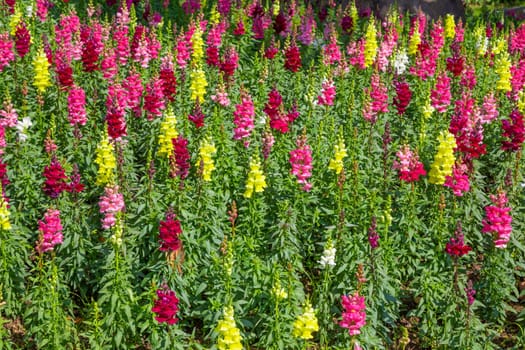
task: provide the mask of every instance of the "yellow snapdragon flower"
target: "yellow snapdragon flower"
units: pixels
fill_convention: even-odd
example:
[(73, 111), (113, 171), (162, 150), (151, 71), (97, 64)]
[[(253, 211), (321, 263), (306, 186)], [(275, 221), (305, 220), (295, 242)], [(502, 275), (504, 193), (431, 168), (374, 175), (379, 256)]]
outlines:
[(234, 318), (234, 311), (232, 306), (229, 306), (224, 309), (223, 314), (223, 318), (218, 323), (216, 328), (216, 332), (219, 333), (219, 336), (217, 345), (219, 350), (242, 350), (243, 348), (241, 342), (242, 338), (241, 337), (240, 331), (236, 326)]
[(313, 337), (312, 333), (319, 330), (318, 321), (315, 315), (314, 310), (310, 304), (306, 303), (304, 307), (304, 311), (302, 315), (299, 315), (293, 324), (293, 336), (303, 339), (312, 339)]
[(335, 154), (334, 159), (331, 159), (328, 167), (330, 170), (334, 170), (338, 175), (340, 174), (344, 167), (343, 160), (347, 155), (347, 151), (344, 143), (344, 139), (340, 136), (338, 143), (334, 147)]
[(114, 152), (114, 146), (110, 142), (107, 133), (97, 147), (95, 163), (99, 166), (97, 177), (96, 185), (105, 185), (112, 182), (114, 178), (116, 166), (116, 158)]
[(49, 70), (49, 63), (45, 54), (42, 47), (40, 48), (33, 60), (33, 63), (35, 75), (33, 84), (38, 90), (41, 94), (45, 91), (47, 87), (51, 86), (50, 75)]
[(168, 157), (173, 153), (173, 148), (172, 139), (179, 137), (176, 128), (176, 123), (177, 121), (172, 109), (170, 108), (165, 112), (165, 116), (160, 126), (160, 133), (158, 142), (159, 146), (158, 152), (159, 156), (164, 156)]
[(204, 181), (211, 181), (211, 173), (215, 168), (214, 161), (212, 157), (216, 152), (216, 148), (212, 142), (208, 139), (205, 139), (201, 145), (199, 150), (199, 154), (196, 165), (198, 167), (200, 167), (202, 161), (202, 177)]
[(446, 176), (452, 175), (452, 170), (455, 162), (454, 149), (456, 146), (456, 142), (454, 136), (450, 132), (446, 131), (447, 132), (442, 132), (438, 138), (439, 143), (437, 153), (435, 157), (429, 173), (429, 182), (433, 184), (444, 184)]
[(251, 198), (253, 192), (263, 192), (267, 185), (265, 180), (265, 176), (260, 168), (260, 164), (258, 160), (251, 160), (250, 163), (250, 170), (246, 184), (246, 189), (244, 195), (245, 198)]

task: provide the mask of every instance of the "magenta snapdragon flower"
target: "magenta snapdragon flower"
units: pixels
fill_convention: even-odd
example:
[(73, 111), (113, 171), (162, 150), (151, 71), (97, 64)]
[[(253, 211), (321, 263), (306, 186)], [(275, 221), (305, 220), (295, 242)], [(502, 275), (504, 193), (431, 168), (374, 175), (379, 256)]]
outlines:
[(179, 309), (178, 306), (179, 300), (176, 296), (174, 291), (170, 290), (167, 286), (163, 286), (163, 288), (156, 291), (157, 297), (154, 302), (152, 310), (156, 315), (154, 319), (160, 323), (167, 323), (169, 326), (174, 324), (179, 320), (175, 317)]
[(505, 248), (510, 239), (510, 235), (512, 230), (512, 217), (509, 215), (511, 208), (507, 206), (508, 201), (505, 192), (501, 191), (496, 195), (491, 195), (490, 198), (493, 204), (484, 208), (486, 216), (483, 220), (483, 225), (482, 232), (492, 234), (494, 237), (494, 243), (496, 248)]
[(39, 221), (39, 231), (40, 233), (36, 248), (37, 252), (40, 254), (53, 250), (54, 246), (62, 243), (63, 239), (62, 228), (60, 217), (60, 211), (53, 209), (48, 209), (44, 215), (44, 219)]
[(344, 309), (342, 313), (342, 321), (339, 322), (339, 325), (344, 328), (347, 328), (350, 335), (352, 336), (360, 334), (360, 330), (366, 323), (366, 315), (365, 311), (366, 307), (365, 303), (365, 299), (362, 295), (361, 297), (358, 292), (355, 292), (352, 296), (342, 295), (341, 299), (341, 303)]

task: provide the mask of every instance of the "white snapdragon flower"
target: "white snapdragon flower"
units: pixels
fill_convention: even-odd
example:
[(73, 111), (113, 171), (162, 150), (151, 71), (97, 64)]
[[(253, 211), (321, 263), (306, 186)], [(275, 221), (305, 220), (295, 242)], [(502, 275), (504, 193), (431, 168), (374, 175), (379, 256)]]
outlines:
[(335, 266), (336, 265), (335, 260), (336, 248), (329, 244), (324, 250), (320, 260), (319, 263), (322, 267), (324, 269), (327, 265), (331, 266)]
[(18, 137), (20, 142), (24, 142), (27, 140), (28, 136), (26, 133), (27, 129), (33, 125), (31, 120), (30, 117), (24, 117), (23, 119), (18, 121), (16, 128), (18, 133)]
[(409, 63), (409, 59), (407, 54), (405, 50), (400, 50), (402, 51), (398, 51), (393, 62), (393, 66), (395, 71), (396, 71), (396, 74), (400, 75), (404, 73), (406, 70)]

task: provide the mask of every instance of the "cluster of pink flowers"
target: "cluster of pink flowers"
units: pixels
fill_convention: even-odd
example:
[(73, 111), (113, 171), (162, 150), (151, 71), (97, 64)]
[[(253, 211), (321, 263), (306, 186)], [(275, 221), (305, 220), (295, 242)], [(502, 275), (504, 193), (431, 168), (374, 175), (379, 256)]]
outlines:
[(430, 100), (431, 98), (431, 104), (437, 111), (441, 113), (445, 112), (450, 104), (451, 100), (450, 78), (445, 74), (447, 73), (443, 73), (437, 77), (435, 89), (431, 90)]
[(160, 220), (159, 233), (160, 245), (159, 251), (176, 251), (180, 249), (182, 245), (182, 243), (179, 237), (182, 232), (181, 226), (179, 220), (175, 219), (175, 214), (171, 210), (166, 213), (165, 220)]
[(125, 89), (126, 93), (127, 108), (133, 111), (134, 115), (139, 117), (141, 114), (141, 104), (142, 96), (144, 89), (142, 83), (140, 74), (132, 71), (124, 80), (122, 83), (122, 87)]
[(512, 217), (509, 215), (511, 208), (506, 206), (508, 202), (505, 192), (501, 191), (496, 195), (491, 195), (490, 198), (493, 204), (484, 208), (486, 216), (482, 223), (483, 223), (482, 232), (492, 234), (494, 237), (494, 243), (496, 248), (505, 248), (510, 239), (510, 235), (512, 230)]
[(174, 324), (179, 320), (175, 317), (179, 309), (178, 304), (179, 304), (179, 300), (176, 296), (175, 292), (171, 290), (165, 285), (161, 289), (156, 290), (157, 298), (154, 303), (152, 310), (156, 315), (155, 320), (160, 323), (167, 323), (169, 326)]
[(293, 107), (291, 111), (287, 113), (283, 112), (282, 101), (282, 97), (278, 90), (274, 88), (270, 92), (268, 97), (268, 101), (265, 106), (263, 110), (270, 118), (270, 127), (273, 129), (278, 130), (282, 133), (288, 132), (289, 126), (299, 115), (298, 111)]
[(399, 82), (395, 82), (394, 84), (396, 91), (396, 97), (394, 97), (393, 103), (397, 110), (399, 115), (405, 114), (406, 109), (410, 103), (412, 95), (409, 84), (404, 81)]
[(163, 90), (163, 81), (158, 78), (153, 78), (147, 86), (146, 93), (144, 100), (144, 107), (146, 114), (148, 120), (152, 120), (156, 117), (161, 117), (162, 113), (166, 106), (165, 105)]
[(497, 101), (493, 93), (490, 93), (484, 97), (484, 99), (482, 107), (482, 112), (480, 116), (480, 122), (483, 124), (489, 123), (497, 118), (499, 114), (498, 110)]
[(362, 38), (357, 41), (358, 42), (352, 41), (347, 45), (347, 56), (348, 54), (350, 64), (360, 69), (365, 69), (365, 59), (364, 55), (365, 47), (365, 40)]
[(176, 79), (171, 55), (166, 55), (168, 56), (163, 57), (160, 69), (159, 75), (159, 79), (161, 80), (163, 96), (172, 103), (175, 99), (177, 82)]
[(314, 39), (314, 31), (317, 26), (314, 15), (313, 10), (311, 5), (308, 5), (305, 14), (301, 18), (301, 23), (299, 26), (299, 35), (297, 36), (297, 40), (304, 45), (311, 45)]
[(94, 23), (91, 27), (87, 26), (81, 28), (81, 39), (83, 44), (81, 58), (83, 66), (85, 72), (92, 72), (98, 70), (99, 68), (98, 64), (100, 56), (103, 50), (102, 27), (99, 23)]
[(337, 37), (335, 33), (331, 33), (333, 34), (330, 37), (330, 42), (324, 46), (323, 51), (323, 62), (328, 65), (331, 65), (341, 61), (342, 57), (342, 55), (337, 42)]
[(366, 315), (365, 308), (366, 310), (365, 299), (362, 295), (361, 297), (358, 292), (355, 292), (352, 296), (342, 295), (341, 299), (341, 303), (344, 310), (342, 313), (342, 321), (339, 322), (339, 325), (344, 328), (347, 328), (350, 335), (352, 336), (360, 334), (360, 330), (366, 323)]
[(174, 149), (173, 155), (171, 157), (173, 162), (175, 166), (174, 176), (178, 176), (182, 179), (185, 179), (189, 174), (190, 162), (190, 157), (188, 149), (188, 140), (181, 135), (176, 138), (172, 139), (172, 142)]
[(368, 239), (370, 246), (372, 250), (376, 249), (379, 245), (379, 238), (380, 238), (377, 231), (377, 221), (376, 216), (372, 217), (371, 224), (368, 230)]
[(15, 36), (15, 47), (18, 55), (22, 58), (28, 53), (31, 45), (31, 35), (24, 22), (21, 22), (16, 29)]
[(43, 175), (45, 177), (45, 181), (43, 187), (43, 192), (47, 195), (52, 198), (58, 198), (63, 191), (68, 190), (67, 177), (64, 169), (59, 161), (54, 157), (53, 157), (50, 164), (44, 168)]
[(519, 151), (522, 147), (525, 140), (525, 130), (524, 117), (518, 110), (514, 109), (509, 116), (509, 119), (502, 120), (503, 135), (506, 139), (502, 143), (502, 149), (509, 151)]
[(299, 184), (303, 184), (302, 189), (309, 192), (313, 185), (307, 180), (312, 176), (312, 152), (310, 147), (307, 143), (306, 136), (302, 135), (304, 136), (299, 137), (296, 143), (297, 149), (290, 151), (290, 157), (289, 161), (292, 167), (291, 174), (296, 176)]
[(480, 119), (480, 114), (475, 105), (475, 99), (471, 96), (470, 92), (464, 92), (460, 99), (456, 100), (455, 112), (450, 121), (449, 131), (455, 136), (458, 151), (463, 153), (465, 161), (469, 161), (477, 158), (486, 153), (486, 146), (483, 142), (483, 126)]
[(455, 77), (460, 77), (464, 69), (465, 58), (460, 54), (458, 53), (454, 53), (454, 55), (450, 57), (447, 58), (446, 61), (447, 70), (452, 73)]
[(292, 42), (292, 43), (289, 47), (285, 49), (284, 53), (285, 59), (284, 67), (288, 70), (292, 72), (297, 72), (301, 68), (302, 64), (300, 51), (295, 42)]
[(269, 27), (272, 21), (270, 16), (266, 14), (262, 5), (257, 2), (253, 2), (248, 8), (248, 16), (252, 18), (252, 29), (253, 37), (258, 40), (264, 39), (265, 34), (265, 30)]
[(228, 107), (230, 105), (231, 101), (229, 100), (228, 93), (225, 91), (224, 86), (220, 85), (217, 89), (214, 95), (211, 96), (211, 100), (215, 102), (224, 107)]
[(208, 33), (206, 44), (206, 61), (209, 66), (219, 67), (219, 49), (221, 45), (222, 41), (222, 35), (226, 29), (224, 22), (223, 22), (216, 25), (212, 26)]
[(418, 181), (420, 176), (425, 176), (426, 172), (422, 162), (420, 162), (417, 153), (412, 152), (409, 145), (404, 145), (396, 154), (398, 158), (394, 163), (393, 168), (398, 170), (400, 180), (407, 182), (411, 182)]
[(470, 182), (467, 173), (468, 170), (466, 165), (462, 163), (456, 163), (453, 168), (452, 175), (445, 176), (445, 181), (444, 186), (451, 188), (453, 191), (454, 195), (459, 196), (463, 196), (464, 193), (470, 191)]
[(322, 88), (320, 94), (317, 98), (317, 101), (318, 105), (332, 106), (334, 102), (336, 94), (335, 84), (334, 84), (332, 80), (325, 80), (322, 84)]
[(159, 42), (156, 37), (154, 31), (151, 31), (141, 25), (138, 25), (135, 30), (134, 36), (132, 40), (131, 47), (131, 54), (133, 57), (134, 61), (140, 64), (142, 68), (148, 68), (150, 60), (157, 58), (161, 47)]
[(125, 109), (127, 106), (127, 97), (126, 90), (118, 83), (109, 85), (106, 103), (107, 109), (106, 116), (107, 128), (109, 137), (117, 141), (121, 141), (123, 137), (127, 136), (127, 126), (125, 116)]
[(99, 202), (100, 212), (104, 214), (104, 218), (102, 220), (102, 229), (109, 229), (116, 224), (116, 215), (125, 209), (125, 205), (123, 195), (119, 191), (119, 187), (120, 186), (116, 185), (105, 187), (105, 193), (101, 198)]
[(371, 84), (370, 88), (365, 89), (365, 93), (369, 94), (370, 100), (365, 102), (363, 113), (363, 117), (368, 121), (373, 124), (377, 121), (377, 117), (379, 113), (384, 113), (388, 112), (388, 90), (386, 86), (382, 83), (381, 83), (379, 74), (373, 74), (371, 78)]
[(397, 45), (398, 35), (396, 28), (394, 25), (389, 24), (387, 29), (383, 37), (378, 53), (377, 61), (378, 67), (380, 71), (385, 72), (388, 66), (390, 58), (394, 49)]
[(476, 290), (474, 289), (472, 280), (469, 280), (465, 289), (465, 291), (467, 299), (468, 304), (471, 305), (473, 304), (475, 300)]
[(4, 68), (5, 67), (12, 61), (16, 58), (15, 57), (13, 50), (13, 43), (10, 39), (8, 33), (3, 33), (1, 34), (0, 35), (0, 72), (2, 72)]
[(4, 108), (0, 110), (0, 155), (4, 154), (4, 149), (7, 145), (5, 137), (5, 131), (8, 127), (12, 128), (17, 126), (18, 120), (18, 114), (16, 110), (10, 102), (6, 101), (4, 104)]
[(81, 125), (85, 125), (87, 121), (87, 116), (85, 107), (86, 103), (86, 99), (84, 90), (80, 87), (76, 87), (76, 86), (70, 89), (68, 97), (68, 118), (71, 125), (74, 126), (78, 124)]
[(177, 53), (176, 60), (178, 67), (182, 69), (186, 67), (187, 63), (191, 57), (191, 40), (195, 27), (191, 27), (184, 35), (180, 35), (177, 41), (176, 48)]
[(44, 215), (44, 219), (38, 222), (39, 226), (39, 241), (37, 242), (36, 249), (39, 254), (42, 254), (53, 249), (56, 244), (61, 244), (63, 240), (63, 236), (62, 232), (63, 228), (61, 224), (60, 211), (55, 209), (48, 209)]
[[(234, 124), (237, 126), (234, 130), (234, 140), (241, 140), (249, 137), (251, 132), (254, 128), (254, 119), (255, 113), (254, 106), (253, 102), (251, 98), (248, 94), (243, 94), (241, 98), (241, 103), (236, 105), (234, 113)], [(247, 147), (249, 146), (249, 141), (245, 141), (244, 145)]]
[(272, 133), (268, 131), (263, 132), (262, 144), (263, 142), (263, 147), (262, 151), (264, 160), (265, 159), (267, 159), (275, 142), (275, 139)]
[(472, 248), (466, 244), (465, 244), (464, 240), (464, 236), (462, 233), (462, 227), (460, 222), (458, 222), (454, 237), (451, 237), (449, 241), (446, 245), (445, 252), (452, 257), (460, 257), (469, 253)]
[(196, 128), (199, 128), (204, 127), (205, 123), (204, 122), (206, 117), (201, 108), (199, 100), (197, 100), (194, 107), (192, 111), (188, 116), (188, 120), (189, 120), (194, 124)]
[(235, 48), (232, 46), (225, 51), (224, 57), (220, 62), (219, 67), (220, 71), (228, 78), (233, 76), (238, 66), (239, 56)]

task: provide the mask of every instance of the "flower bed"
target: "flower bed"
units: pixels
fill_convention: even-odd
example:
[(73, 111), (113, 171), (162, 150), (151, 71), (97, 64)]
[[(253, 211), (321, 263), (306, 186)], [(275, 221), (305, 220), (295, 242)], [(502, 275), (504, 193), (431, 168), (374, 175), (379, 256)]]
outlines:
[(382, 21), (359, 14), (355, 6), (317, 8), (294, 2), (283, 4), (184, 1), (158, 4), (136, 1), (85, 6), (84, 1), (0, 1), (0, 265), (0, 343), (3, 348), (82, 349), (130, 348), (159, 349), (336, 349), (519, 348), (525, 346), (523, 301), (525, 282), (523, 144), (525, 140), (525, 24), (456, 20), (451, 16), (432, 22), (421, 14), (411, 17), (393, 13)]

